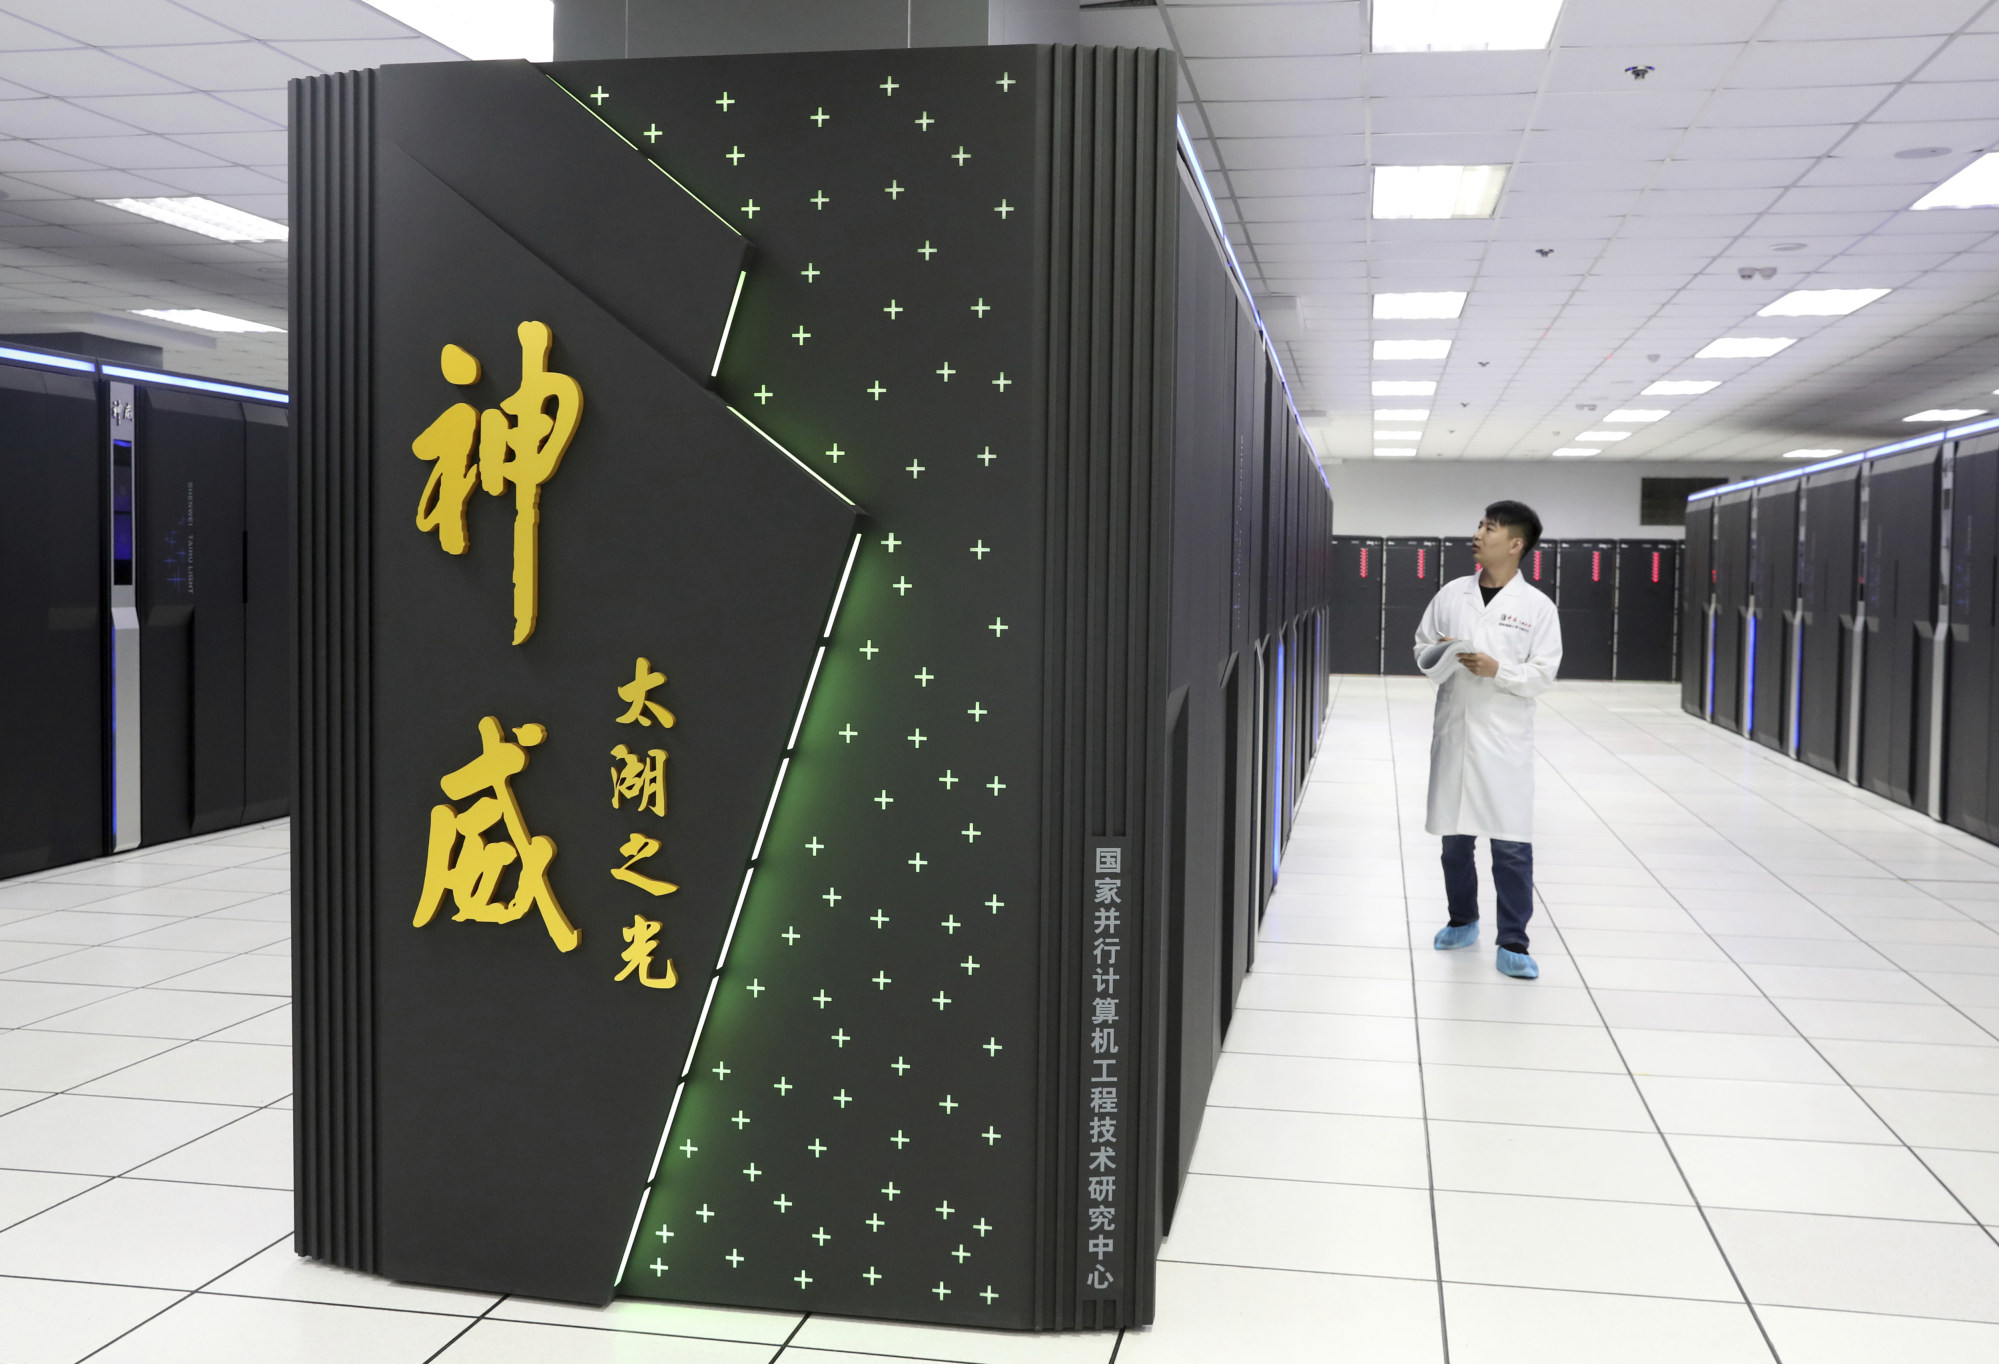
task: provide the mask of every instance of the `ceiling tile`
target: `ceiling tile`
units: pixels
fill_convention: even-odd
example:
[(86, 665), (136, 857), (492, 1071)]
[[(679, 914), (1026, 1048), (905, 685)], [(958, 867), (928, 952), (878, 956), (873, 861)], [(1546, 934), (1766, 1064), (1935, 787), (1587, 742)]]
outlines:
[[(148, 95), (85, 99), (76, 101), (78, 105), (150, 131), (172, 135), (209, 132), (255, 131), (269, 129), (267, 121), (210, 95), (192, 92), (178, 95)], [(5, 119), (4, 107), (0, 105), (0, 119)]]
[(181, 193), (220, 198), (247, 195), (283, 194), (285, 182), (248, 167), (232, 166), (217, 166), (208, 168), (162, 169), (151, 172), (152, 177)]
[(37, 93), (61, 97), (163, 93), (182, 90), (180, 84), (126, 62), (95, 48), (79, 47), (54, 51), (0, 52), (0, 77)]
[(1366, 167), (1348, 167), (1253, 170), (1235, 170), (1230, 173), (1230, 185), (1238, 196), (1273, 196), (1338, 194), (1353, 195), (1366, 194), (1370, 184), (1370, 173)]
[(1643, 91), (1707, 91), (1718, 85), (1742, 49), (1739, 44), (1647, 44), (1638, 52), (1629, 44), (1600, 47), (1562, 46), (1554, 53), (1546, 89), (1558, 92), (1626, 92), (1640, 85), (1628, 68), (1640, 65), (1652, 67), (1642, 82)]
[(1669, 5), (1632, 4), (1629, 0), (1566, 0), (1555, 38), (1559, 44), (1618, 45), (1721, 43), (1743, 42), (1755, 36), (1776, 0), (1675, 0)]
[(1650, 217), (1665, 215), (1746, 214), (1760, 213), (1770, 208), (1784, 191), (1773, 188), (1707, 189), (1666, 188), (1653, 190), (1645, 195), (1637, 210), (1640, 215)]
[(286, 126), (289, 118), (288, 95), (284, 88), (263, 91), (236, 91), (220, 93), (216, 97), (224, 103), (259, 116), (267, 125)]
[(42, 99), (0, 101), (0, 135), (22, 138), (53, 138), (101, 136), (131, 133), (133, 129), (131, 125), (62, 100)]
[(1703, 91), (1656, 90), (1633, 83), (1633, 88), (1609, 93), (1579, 92), (1569, 93), (1555, 92), (1542, 96), (1535, 112), (1532, 126), (1538, 129), (1588, 129), (1594, 131), (1632, 129), (1683, 129), (1700, 113), (1709, 95)]
[(1463, 165), (1508, 164), (1516, 159), (1522, 140), (1521, 132), (1479, 133), (1383, 134), (1378, 131), (1367, 140), (1373, 163), (1391, 165)]
[(1223, 6), (1165, 5), (1165, 16), (1180, 49), (1188, 58), (1207, 57), (1256, 56), (1279, 52), (1301, 55), (1352, 54), (1365, 50), (1360, 4), (1353, 0), (1336, 3), (1283, 4), (1231, 4)]
[(1874, 0), (1783, 0), (1760, 36), (1779, 39), (1891, 38), (1911, 34), (1947, 34), (1955, 31), (1987, 7), (1987, 0), (1894, 0), (1893, 4)]
[(1678, 142), (1675, 159), (1713, 163), (1737, 160), (1815, 157), (1828, 153), (1849, 134), (1850, 123), (1785, 127), (1697, 127), (1688, 130)]
[(1203, 100), (1312, 99), (1343, 94), (1358, 88), (1361, 65), (1359, 56), (1192, 58), (1187, 61), (1188, 76)]
[(1520, 160), (1568, 162), (1583, 161), (1611, 161), (1627, 158), (1647, 160), (1660, 160), (1672, 155), (1682, 136), (1673, 130), (1642, 130), (1575, 128), (1540, 128), (1527, 133), (1521, 143)]
[(93, 163), (35, 142), (16, 140), (0, 140), (0, 173), (19, 171), (89, 169)]
[(1760, 41), (1749, 44), (1740, 61), (1728, 72), (1727, 85), (1741, 88), (1779, 88), (1893, 83), (1906, 80), (1943, 45), (1939, 36), (1884, 37), (1864, 39), (1824, 39), (1813, 41)]
[(1823, 124), (1850, 124), (1868, 116), (1895, 88), (1890, 86), (1868, 85), (1847, 87), (1815, 87), (1781, 90), (1745, 89), (1724, 89), (1716, 92), (1700, 120), (1704, 126), (1716, 128), (1747, 128), (1765, 126), (1803, 126)]
[(154, 135), (127, 135), (123, 136), (47, 140), (41, 144), (55, 151), (101, 166), (132, 170), (142, 170), (160, 167), (194, 167), (221, 164), (218, 158), (172, 140)]
[(1214, 136), (1219, 140), (1235, 138), (1291, 137), (1314, 135), (1359, 134), (1364, 128), (1363, 101), (1357, 98), (1293, 100), (1204, 101), (1202, 106)]
[(1819, 163), (1813, 158), (1714, 161), (1697, 159), (1676, 159), (1663, 164), (1654, 182), (1655, 189), (1732, 189), (1765, 187), (1778, 188), (1788, 186)]
[(16, 16), (80, 42), (101, 46), (226, 41), (236, 35), (180, 5), (139, 0), (7, 0), (6, 8)]
[(1532, 95), (1479, 95), (1416, 98), (1408, 96), (1368, 100), (1372, 130), (1381, 133), (1484, 133), (1525, 129), (1535, 101)]
[(1660, 163), (1634, 160), (1614, 162), (1536, 162), (1515, 166), (1508, 175), (1507, 190), (1514, 194), (1547, 190), (1610, 189), (1645, 189), (1652, 183)]
[(1244, 170), (1359, 165), (1365, 162), (1365, 143), (1360, 136), (1341, 137), (1292, 137), (1224, 138), (1211, 144), (1222, 163), (1232, 170)]
[(1838, 155), (1858, 157), (1892, 156), (1897, 151), (1916, 147), (1942, 146), (1960, 153), (1960, 165), (1979, 151), (1999, 146), (1999, 116), (1974, 119), (1954, 118), (1939, 120), (1883, 123), (1857, 126), (1837, 146)]
[(273, 46), (320, 71), (342, 71), (393, 64), (464, 60), (460, 54), (426, 38), (410, 37), (401, 39), (314, 41), (276, 40)]
[(1373, 97), (1452, 96), (1511, 94), (1532, 94), (1541, 88), (1549, 59), (1546, 51), (1463, 52), (1374, 55), (1367, 65), (1367, 92)]
[(258, 166), (284, 166), (288, 158), (288, 135), (282, 131), (188, 134), (179, 136), (176, 141), (217, 158), (238, 164)]
[(118, 57), (202, 91), (262, 89), (281, 86), (291, 78), (317, 74), (317, 69), (261, 42), (235, 42), (208, 44), (115, 49)]
[(264, 40), (314, 40), (406, 37), (410, 29), (360, 0), (313, 0), (309, 3), (275, 3), (271, 0), (175, 0), (182, 7), (202, 15), (249, 37)]
[(1906, 210), (1922, 191), (1907, 186), (1840, 185), (1793, 188), (1784, 192), (1775, 209), (1783, 214), (1841, 214)]

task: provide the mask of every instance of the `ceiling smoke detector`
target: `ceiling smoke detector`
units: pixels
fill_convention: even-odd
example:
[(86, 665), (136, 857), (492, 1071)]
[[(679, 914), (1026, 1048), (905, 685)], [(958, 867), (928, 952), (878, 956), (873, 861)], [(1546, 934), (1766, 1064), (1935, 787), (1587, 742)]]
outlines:
[(1656, 69), (1654, 65), (1646, 64), (1644, 65), (1634, 65), (1624, 68), (1625, 73), (1631, 75), (1634, 81), (1642, 81)]
[(1738, 277), (1744, 280), (1751, 280), (1760, 277), (1766, 279), (1773, 278), (1776, 272), (1776, 267), (1755, 267), (1746, 266), (1737, 268)]

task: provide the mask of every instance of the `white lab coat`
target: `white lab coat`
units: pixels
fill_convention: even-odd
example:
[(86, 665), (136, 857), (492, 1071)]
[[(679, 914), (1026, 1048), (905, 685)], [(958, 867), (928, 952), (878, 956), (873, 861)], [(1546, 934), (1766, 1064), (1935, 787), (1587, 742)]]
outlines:
[(1467, 641), (1471, 649), (1498, 660), (1498, 674), (1490, 679), (1471, 674), (1449, 649), (1423, 671), (1439, 686), (1433, 722), (1426, 828), (1431, 835), (1469, 835), (1513, 841), (1531, 841), (1534, 761), (1532, 726), (1537, 696), (1553, 685), (1563, 652), (1558, 613), (1550, 599), (1518, 573), (1485, 605), (1478, 584), (1477, 573), (1445, 583), (1424, 613), (1414, 641), (1419, 669), (1426, 649), (1445, 638)]

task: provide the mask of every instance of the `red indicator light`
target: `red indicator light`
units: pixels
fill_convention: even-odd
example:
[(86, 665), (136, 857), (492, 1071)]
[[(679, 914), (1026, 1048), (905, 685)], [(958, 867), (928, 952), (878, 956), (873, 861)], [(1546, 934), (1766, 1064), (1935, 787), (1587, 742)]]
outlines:
[(1426, 577), (1426, 549), (1418, 548), (1417, 575), (1420, 581)]
[(1537, 549), (1533, 554), (1533, 577), (1535, 581), (1540, 581), (1542, 574), (1542, 553)]
[(1368, 547), (1362, 547), (1360, 551), (1360, 577), (1364, 578), (1368, 577)]
[(1661, 579), (1661, 552), (1655, 550), (1651, 556), (1651, 582), (1658, 583)]
[(1592, 582), (1600, 581), (1601, 555), (1601, 551), (1592, 551)]

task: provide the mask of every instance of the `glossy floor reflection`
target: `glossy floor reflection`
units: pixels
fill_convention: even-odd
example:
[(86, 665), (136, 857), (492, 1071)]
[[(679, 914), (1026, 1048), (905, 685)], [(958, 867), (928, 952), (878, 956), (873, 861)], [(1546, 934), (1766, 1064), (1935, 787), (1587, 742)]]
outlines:
[(602, 1311), (401, 1286), (303, 1263), (290, 1254), (286, 829), (271, 824), (0, 884), (0, 1354), (11, 1364), (76, 1361), (448, 1364), (932, 1360), (972, 1364), (1352, 1360), (1462, 1364), (1781, 1360), (1788, 1364), (1999, 1359), (1999, 850), (1684, 717), (1670, 687), (1565, 683), (1541, 709), (1534, 984), (1498, 976), (1489, 945), (1443, 956), (1427, 946), (1442, 913), (1435, 844), (1421, 832), (1430, 691), (1421, 680), (1338, 679), (1321, 757), (1245, 989), (1161, 1272), (1159, 1324), (1122, 1335), (1031, 1337), (626, 1302)]

